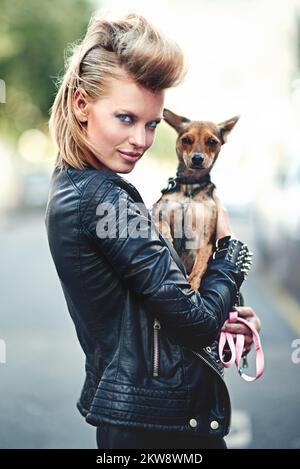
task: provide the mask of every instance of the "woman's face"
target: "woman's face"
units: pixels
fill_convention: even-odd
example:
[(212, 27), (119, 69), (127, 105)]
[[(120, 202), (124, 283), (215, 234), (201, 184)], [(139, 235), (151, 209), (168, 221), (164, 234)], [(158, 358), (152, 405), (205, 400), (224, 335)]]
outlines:
[(164, 102), (164, 91), (158, 91), (154, 92), (141, 86), (124, 74), (124, 77), (110, 80), (106, 95), (93, 102), (83, 99), (83, 94), (76, 91), (74, 102), (74, 110), (77, 117), (81, 122), (86, 122), (88, 139), (96, 148), (95, 160), (92, 165), (99, 170), (104, 165), (113, 171), (119, 173), (130, 173), (137, 162), (154, 142), (155, 130), (162, 117)]

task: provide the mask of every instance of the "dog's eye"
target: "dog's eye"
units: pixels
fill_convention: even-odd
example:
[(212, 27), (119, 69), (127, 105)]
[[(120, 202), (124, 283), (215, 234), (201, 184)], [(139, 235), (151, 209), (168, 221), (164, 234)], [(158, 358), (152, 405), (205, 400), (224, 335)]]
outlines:
[(217, 141), (215, 139), (211, 138), (209, 138), (207, 142), (207, 145), (211, 147), (215, 147), (217, 143)]
[(182, 139), (182, 143), (185, 144), (191, 144), (193, 143), (191, 139), (188, 137), (183, 137)]

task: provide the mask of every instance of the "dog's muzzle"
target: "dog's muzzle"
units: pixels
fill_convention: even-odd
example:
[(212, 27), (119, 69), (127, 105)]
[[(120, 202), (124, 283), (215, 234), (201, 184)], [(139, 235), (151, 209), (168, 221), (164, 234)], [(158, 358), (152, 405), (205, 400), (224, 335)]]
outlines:
[(193, 167), (197, 168), (201, 168), (204, 161), (204, 155), (201, 153), (194, 153), (191, 159), (192, 165)]

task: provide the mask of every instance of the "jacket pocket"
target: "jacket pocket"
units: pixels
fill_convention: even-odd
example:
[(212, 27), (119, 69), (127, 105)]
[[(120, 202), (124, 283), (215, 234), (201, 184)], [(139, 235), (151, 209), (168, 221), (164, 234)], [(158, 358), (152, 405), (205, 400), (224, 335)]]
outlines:
[(155, 318), (152, 324), (152, 354), (151, 359), (152, 377), (156, 385), (168, 386), (170, 388), (177, 387), (183, 385), (184, 378), (183, 363), (183, 353), (180, 345), (172, 341), (165, 330), (159, 319)]

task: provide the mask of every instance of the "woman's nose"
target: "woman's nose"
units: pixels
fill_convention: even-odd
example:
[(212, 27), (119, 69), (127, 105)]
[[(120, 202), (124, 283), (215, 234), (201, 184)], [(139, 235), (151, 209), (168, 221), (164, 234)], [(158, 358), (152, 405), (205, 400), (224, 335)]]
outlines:
[(130, 137), (130, 144), (131, 144), (142, 149), (144, 149), (146, 146), (146, 132), (144, 127), (142, 127), (136, 126), (132, 132), (131, 136)]

